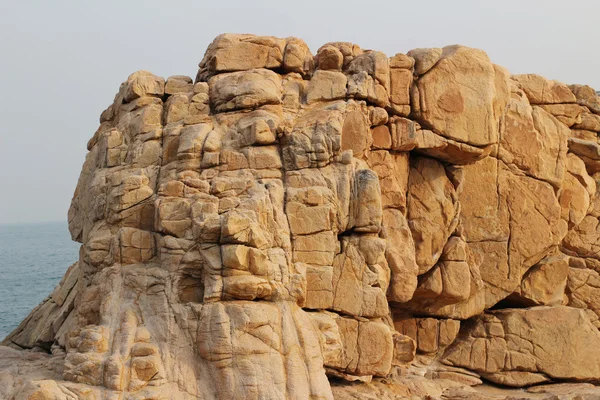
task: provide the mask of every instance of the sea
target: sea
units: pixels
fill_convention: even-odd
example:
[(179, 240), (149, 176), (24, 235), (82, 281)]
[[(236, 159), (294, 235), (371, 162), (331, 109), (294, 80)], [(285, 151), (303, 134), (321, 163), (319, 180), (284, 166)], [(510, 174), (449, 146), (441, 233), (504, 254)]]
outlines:
[(70, 265), (78, 259), (79, 243), (72, 242), (66, 222), (47, 222), (45, 223), (17, 224), (0, 224), (0, 341), (6, 337), (38, 304), (48, 297), (59, 282)]

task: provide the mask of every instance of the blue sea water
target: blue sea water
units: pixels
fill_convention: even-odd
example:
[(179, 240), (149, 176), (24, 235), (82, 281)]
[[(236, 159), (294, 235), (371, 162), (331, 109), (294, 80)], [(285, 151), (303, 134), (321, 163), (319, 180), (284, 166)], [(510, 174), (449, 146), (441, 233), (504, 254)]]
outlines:
[(48, 296), (60, 281), (69, 266), (78, 259), (79, 244), (71, 240), (66, 222), (53, 222), (49, 223), (21, 224), (0, 225), (0, 341), (12, 331), (29, 313), (36, 306)]

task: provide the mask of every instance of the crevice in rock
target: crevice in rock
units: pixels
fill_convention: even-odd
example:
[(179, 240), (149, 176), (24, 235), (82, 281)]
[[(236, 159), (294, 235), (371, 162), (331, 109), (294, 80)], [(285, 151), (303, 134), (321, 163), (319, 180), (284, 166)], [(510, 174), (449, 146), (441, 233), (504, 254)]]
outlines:
[(489, 308), (490, 311), (506, 309), (519, 309), (533, 307), (537, 305), (536, 303), (517, 294), (517, 293), (513, 293)]
[(180, 274), (176, 284), (178, 298), (183, 303), (193, 302), (194, 303), (204, 303), (204, 280), (202, 276), (202, 269), (184, 269)]
[(337, 238), (340, 243), (344, 237), (349, 237), (355, 234), (364, 234), (361, 232), (356, 232), (355, 228), (351, 228), (351, 229), (338, 233)]

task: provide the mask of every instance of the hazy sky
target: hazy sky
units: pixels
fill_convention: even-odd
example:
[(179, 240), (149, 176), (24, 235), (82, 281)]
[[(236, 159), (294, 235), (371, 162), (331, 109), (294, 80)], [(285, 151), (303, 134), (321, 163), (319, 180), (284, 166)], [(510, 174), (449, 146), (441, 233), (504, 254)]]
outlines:
[(376, 1), (331, 0), (263, 1), (237, 0), (204, 1), (126, 0), (111, 1), (73, 0), (0, 0), (0, 83), (5, 93), (0, 100), (0, 223), (64, 220), (86, 151), (86, 144), (97, 128), (99, 115), (112, 101), (120, 83), (134, 70), (145, 69), (162, 76), (182, 74), (194, 77), (206, 47), (217, 34), (225, 32), (250, 33), (283, 37), (298, 36), (306, 41), (314, 53), (320, 45), (330, 41), (351, 41), (366, 49), (382, 50), (389, 55), (419, 47), (438, 47), (458, 43), (486, 50), (493, 62), (509, 68), (512, 73), (537, 73), (569, 83), (586, 83), (600, 90), (600, 0), (476, 0)]

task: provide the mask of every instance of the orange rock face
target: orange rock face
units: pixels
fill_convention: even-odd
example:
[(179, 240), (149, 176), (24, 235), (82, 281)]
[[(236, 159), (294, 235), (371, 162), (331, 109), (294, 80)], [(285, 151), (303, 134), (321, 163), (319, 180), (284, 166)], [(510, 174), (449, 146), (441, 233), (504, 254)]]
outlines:
[[(224, 34), (217, 37), (207, 50), (195, 79), (178, 75), (165, 79), (141, 70), (124, 81), (93, 135), (68, 215), (72, 238), (81, 243), (80, 257), (53, 292), (2, 344), (0, 356), (0, 398), (105, 399), (205, 399), (460, 398), (487, 399), (482, 381), (515, 388), (546, 384), (529, 392), (562, 395), (566, 386), (546, 386), (555, 382), (573, 382), (572, 393), (595, 396), (600, 390), (579, 382), (600, 381), (600, 254), (600, 200), (596, 189), (600, 170), (600, 104), (595, 92), (587, 86), (570, 86), (535, 75), (510, 76), (506, 70), (492, 63), (483, 51), (460, 46), (416, 50), (390, 57), (346, 42), (327, 43), (313, 55), (301, 39)], [(508, 390), (493, 395), (511, 399), (514, 393)]]

